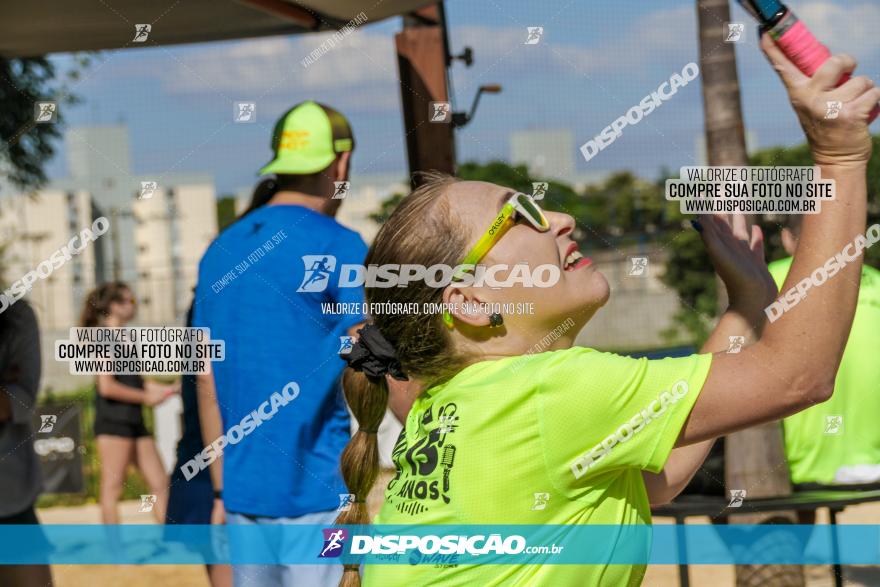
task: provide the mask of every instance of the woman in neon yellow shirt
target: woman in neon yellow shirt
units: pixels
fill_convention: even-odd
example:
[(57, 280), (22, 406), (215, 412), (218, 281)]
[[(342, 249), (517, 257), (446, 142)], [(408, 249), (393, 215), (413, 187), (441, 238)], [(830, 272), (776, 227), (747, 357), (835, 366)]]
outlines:
[[(435, 177), (404, 200), (379, 231), (365, 264), (479, 265), (552, 265), (558, 269), (559, 281), (547, 288), (475, 286), (463, 271), (446, 287), (431, 287), (431, 279), (411, 282), (405, 287), (366, 288), (368, 303), (450, 304), (447, 315), (377, 313), (348, 356), (344, 391), (360, 427), (342, 456), (342, 471), (356, 503), (337, 520), (341, 524), (369, 523), (363, 501), (377, 477), (376, 431), (388, 404), (406, 423), (393, 453), (398, 473), (388, 485), (377, 524), (650, 524), (650, 505), (671, 501), (699, 467), (715, 437), (788, 415), (829, 398), (856, 304), (861, 255), (772, 323), (765, 324), (764, 310), (778, 294), (764, 263), (762, 232), (735, 217), (731, 225), (709, 216), (696, 225), (729, 295), (730, 305), (699, 355), (676, 359), (634, 359), (572, 346), (577, 333), (609, 299), (608, 281), (578, 251), (572, 238), (574, 219), (566, 214), (541, 211), (530, 197), (493, 184)], [(811, 80), (802, 75), (765, 36), (762, 46), (784, 81), (824, 178), (836, 179), (837, 200), (823, 202), (821, 214), (805, 217), (801, 244), (783, 290), (796, 286), (866, 228), (866, 165), (872, 149), (866, 120), (880, 93), (866, 78), (858, 77), (835, 89), (836, 80), (856, 66), (851, 57), (835, 56)], [(366, 565), (367, 585), (638, 585), (645, 567), (633, 565)], [(534, 302), (535, 314), (503, 313), (479, 304), (515, 304)], [(738, 354), (725, 354), (729, 335), (746, 335), (749, 344)], [(823, 120), (827, 100), (845, 103), (838, 119)], [(358, 585), (358, 566), (348, 564), (341, 585)], [(532, 352), (540, 340), (552, 341), (545, 352)], [(419, 389), (418, 397), (406, 397), (409, 389)]]

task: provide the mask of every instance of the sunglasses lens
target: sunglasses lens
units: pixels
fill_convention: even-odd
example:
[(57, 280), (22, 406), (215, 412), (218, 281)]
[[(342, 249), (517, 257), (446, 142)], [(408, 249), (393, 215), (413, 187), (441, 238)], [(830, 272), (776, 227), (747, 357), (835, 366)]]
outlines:
[(549, 228), (549, 223), (541, 210), (533, 200), (525, 194), (517, 194), (517, 211), (522, 215), (527, 218), (532, 225), (541, 230), (545, 230)]

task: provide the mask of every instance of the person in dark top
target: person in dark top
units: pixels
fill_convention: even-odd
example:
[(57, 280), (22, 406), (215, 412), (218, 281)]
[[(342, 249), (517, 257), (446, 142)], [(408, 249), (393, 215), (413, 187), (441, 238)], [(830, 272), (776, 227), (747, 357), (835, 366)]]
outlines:
[[(194, 476), (187, 480), (182, 467), (205, 447), (198, 410), (197, 377), (191, 374), (181, 376), (181, 390), (183, 409), (181, 416), (182, 424), (182, 434), (176, 449), (176, 464), (171, 473), (167, 510), (165, 523), (170, 525), (179, 524), (212, 524), (212, 511), (216, 501), (222, 503), (220, 491), (214, 491), (209, 469), (199, 470)], [(267, 204), (278, 190), (278, 184), (275, 177), (270, 176), (260, 181), (254, 189), (249, 206), (236, 220)], [(206, 565), (208, 574), (212, 587), (232, 587), (232, 571), (230, 565)], [(195, 298), (187, 313), (186, 322), (187, 327), (192, 327), (193, 310), (195, 305)]]
[[(341, 336), (352, 336), (366, 317), (361, 311), (325, 315), (323, 302), (332, 302), (348, 308), (362, 308), (363, 289), (338, 285), (312, 263), (333, 256), (337, 266), (361, 264), (368, 249), (360, 236), (334, 219), (343, 200), (333, 198), (337, 182), (347, 182), (355, 140), (349, 122), (334, 108), (308, 100), (291, 108), (279, 120), (272, 133), (273, 160), (260, 170), (261, 175), (275, 175), (275, 181), (261, 184), (252, 211), (223, 230), (201, 258), (192, 326), (210, 329), (211, 339), (225, 340), (225, 359), (211, 363), (211, 372), (197, 374), (200, 421), (205, 440), (210, 443), (228, 431), (230, 440), (244, 418), (263, 405), (259, 426), (247, 440), (229, 442), (210, 464), (211, 481), (219, 499), (213, 499), (212, 523), (234, 525), (333, 524), (345, 488), (337, 461), (350, 437), (351, 423), (338, 382), (345, 363), (338, 356)], [(235, 564), (233, 571), (235, 585), (336, 585), (342, 574), (340, 566), (316, 564), (286, 565)], [(259, 252), (259, 266), (245, 271), (245, 262)], [(238, 276), (229, 281), (230, 272), (238, 260)]]
[[(210, 524), (213, 505), (215, 496), (208, 467), (201, 470), (188, 480), (184, 476), (182, 467), (205, 447), (205, 443), (202, 436), (198, 410), (197, 381), (195, 374), (183, 375), (181, 380), (182, 412), (182, 435), (177, 445), (175, 466), (171, 473), (171, 480), (165, 524)], [(230, 565), (206, 565), (212, 587), (232, 587), (232, 573)], [(191, 326), (193, 307), (192, 304), (187, 314), (187, 327)]]
[[(39, 523), (33, 506), (42, 488), (39, 460), (34, 450), (35, 431), (32, 423), (41, 373), (39, 329), (35, 314), (27, 301), (21, 300), (0, 312), (0, 524), (19, 524), (34, 525)], [(49, 565), (0, 565), (0, 585), (52, 587), (52, 579)]]
[[(133, 464), (139, 469), (155, 499), (152, 510), (159, 521), (164, 520), (167, 497), (168, 477), (160, 460), (154, 440), (144, 424), (142, 406), (155, 406), (177, 391), (175, 387), (144, 380), (140, 375), (101, 374), (97, 375), (94, 429), (98, 454), (101, 465), (100, 501), (103, 524), (118, 524), (117, 505), (122, 492), (128, 465)], [(84, 304), (81, 320), (82, 327), (122, 327), (135, 317), (136, 301), (130, 288), (122, 282), (108, 282), (90, 292)]]

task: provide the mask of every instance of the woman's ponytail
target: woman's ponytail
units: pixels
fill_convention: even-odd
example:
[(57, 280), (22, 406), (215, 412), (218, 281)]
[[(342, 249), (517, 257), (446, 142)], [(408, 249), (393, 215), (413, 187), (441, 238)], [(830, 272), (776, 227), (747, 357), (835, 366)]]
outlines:
[(253, 211), (267, 204), (274, 196), (278, 192), (280, 188), (278, 181), (275, 177), (267, 177), (260, 181), (255, 188), (252, 194), (250, 203), (247, 208), (238, 219), (242, 218)]
[[(397, 381), (412, 381), (404, 387), (407, 394), (439, 384), (460, 370), (467, 363), (453, 346), (451, 335), (438, 314), (424, 312), (414, 314), (378, 313), (371, 318), (372, 322), (358, 331), (359, 338), (349, 353), (340, 356), (349, 364), (343, 375), (343, 388), (349, 406), (360, 427), (343, 452), (341, 459), (342, 474), (350, 494), (355, 495), (352, 507), (337, 518), (337, 524), (367, 525), (370, 521), (366, 503), (369, 493), (379, 474), (379, 457), (376, 433), (386, 412), (389, 397), (388, 376)], [(403, 200), (378, 232), (364, 262), (366, 266), (408, 263), (430, 267), (441, 263), (453, 267), (465, 256), (468, 231), (464, 229), (443, 195), (457, 179), (438, 173), (422, 174), (422, 185)], [(366, 303), (391, 304), (413, 304), (419, 308), (442, 303), (443, 290), (420, 280), (404, 288), (365, 287)], [(359, 587), (361, 583), (358, 564), (345, 564), (340, 587)]]
[[(343, 376), (343, 387), (346, 400), (358, 424), (358, 429), (345, 448), (341, 457), (341, 471), (348, 490), (355, 497), (349, 511), (342, 511), (335, 522), (339, 525), (367, 525), (370, 521), (366, 500), (378, 476), (379, 470), (379, 454), (377, 433), (386, 411), (388, 400), (388, 388), (384, 377), (374, 377), (347, 367)], [(358, 564), (345, 564), (339, 587), (359, 587), (361, 583)]]

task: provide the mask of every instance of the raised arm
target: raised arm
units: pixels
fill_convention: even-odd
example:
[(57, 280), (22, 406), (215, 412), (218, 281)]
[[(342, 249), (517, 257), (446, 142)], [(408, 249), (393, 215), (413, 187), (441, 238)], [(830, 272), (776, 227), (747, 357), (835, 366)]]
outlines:
[[(763, 234), (757, 225), (748, 228), (743, 215), (734, 215), (731, 220), (732, 231), (739, 241), (742, 263), (738, 273), (753, 284), (747, 300), (742, 300), (736, 308), (731, 307), (724, 313), (701, 349), (701, 353), (726, 353), (730, 347), (730, 336), (743, 337), (744, 346), (752, 344), (760, 339), (765, 324), (763, 308), (775, 299), (777, 291), (774, 283), (766, 268), (763, 246)], [(650, 504), (656, 506), (671, 502), (688, 484), (702, 465), (715, 442), (715, 437), (692, 444), (675, 448), (671, 453), (662, 471), (656, 474), (646, 471), (642, 472)]]
[[(864, 239), (866, 211), (866, 170), (872, 147), (867, 125), (869, 111), (880, 101), (880, 92), (866, 77), (856, 77), (835, 89), (836, 80), (856, 67), (855, 59), (841, 54), (830, 58), (812, 79), (801, 74), (765, 35), (761, 46), (785, 84), (824, 179), (836, 180), (836, 200), (822, 202), (822, 213), (805, 216), (800, 244), (782, 294), (801, 283), (808, 283), (814, 271), (825, 266), (830, 277), (772, 323), (767, 324), (759, 341), (736, 354), (718, 353), (714, 356), (711, 371), (679, 439), (679, 445), (688, 445), (768, 421), (779, 419), (828, 399), (833, 391), (834, 381), (852, 323), (859, 288), (862, 254), (854, 254), (853, 241)], [(726, 283), (734, 312), (749, 300), (749, 281), (739, 271), (743, 245), (728, 225), (715, 219), (705, 218), (702, 235), (717, 272)], [(844, 104), (838, 118), (825, 120), (826, 102), (839, 101)]]

